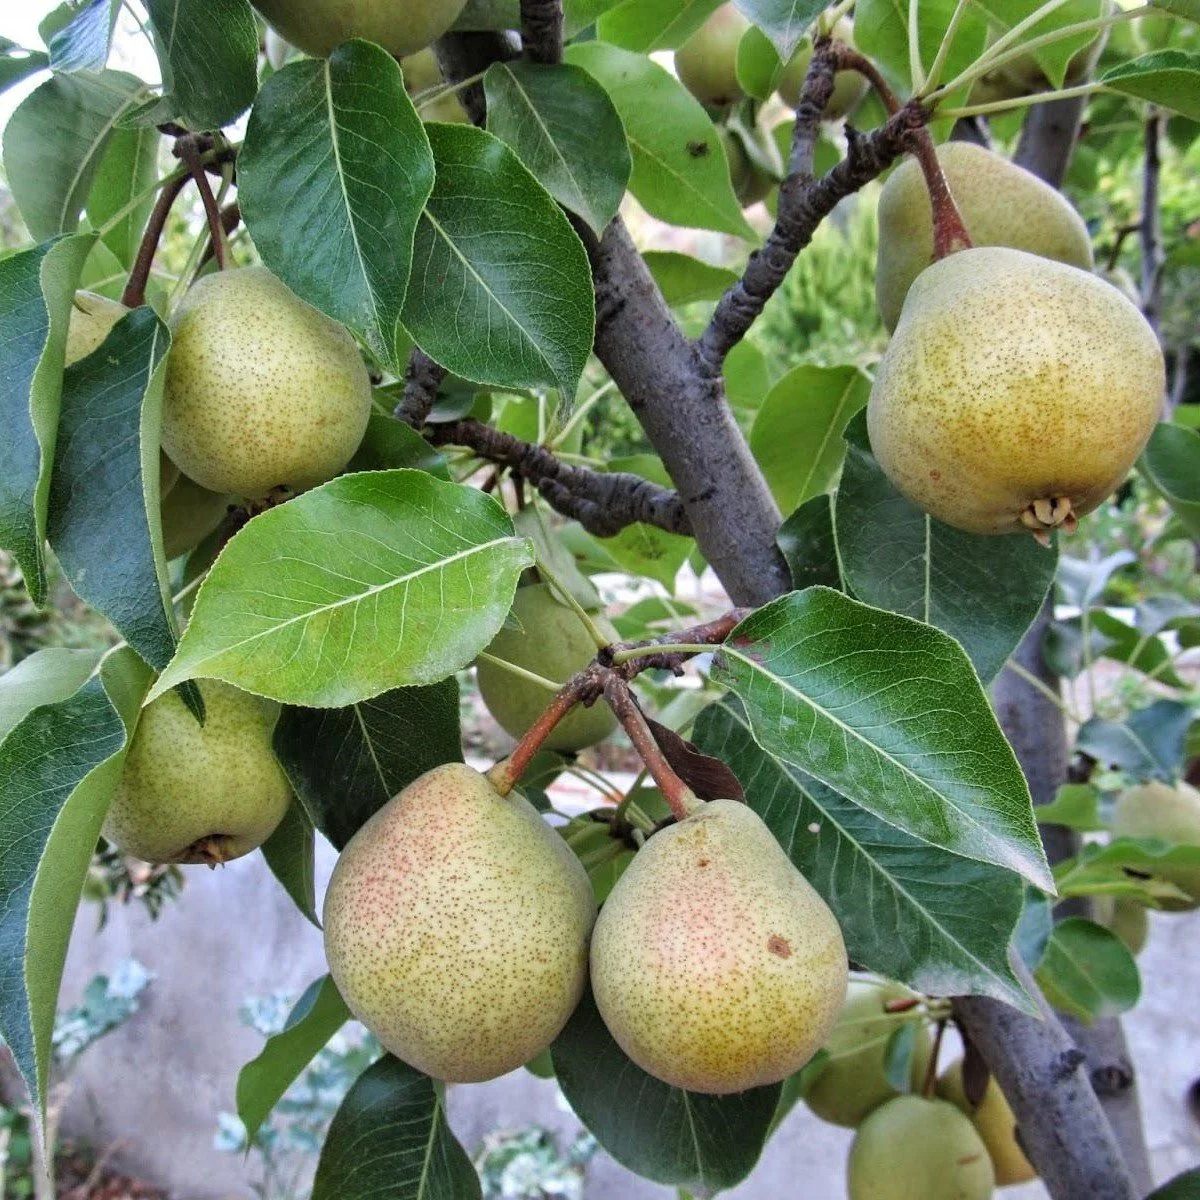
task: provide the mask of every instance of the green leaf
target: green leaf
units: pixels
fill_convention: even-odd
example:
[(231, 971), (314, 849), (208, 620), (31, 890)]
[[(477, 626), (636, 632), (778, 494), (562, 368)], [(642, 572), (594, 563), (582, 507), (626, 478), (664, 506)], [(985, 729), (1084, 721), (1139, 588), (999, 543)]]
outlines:
[(726, 290), (738, 280), (737, 273), (727, 268), (713, 265), (679, 252), (651, 250), (643, 253), (643, 258), (669, 306), (673, 308), (696, 302), (719, 300)]
[(152, 667), (163, 669), (175, 650), (175, 626), (161, 544), (158, 477), (162, 395), (170, 333), (151, 308), (142, 307), (121, 318), (98, 350), (66, 369), (49, 506), (48, 537), (75, 593), (103, 614)]
[(5, 44), (0, 49), (0, 93), (31, 75), (48, 67), (49, 63), (48, 56), (42, 52), (28, 51), (4, 39)]
[(850, 958), (866, 968), (934, 995), (985, 994), (1028, 1009), (1030, 1003), (1008, 963), (1007, 948), (1021, 915), (1024, 890), (1020, 880), (1008, 870), (947, 853), (906, 834), (757, 744), (739, 702), (729, 699), (703, 710), (692, 737), (699, 748), (728, 764), (745, 787), (747, 803), (761, 816), (797, 867), (828, 903), (842, 928)]
[(603, 609), (601, 597), (591, 580), (579, 569), (574, 556), (556, 535), (553, 526), (537, 503), (528, 505), (513, 516), (514, 527), (517, 533), (530, 539), (533, 544), (538, 565), (548, 571), (555, 581), (589, 612)]
[(248, 1144), (253, 1144), (256, 1134), (274, 1107), (313, 1059), (352, 1016), (329, 975), (325, 975), (311, 983), (292, 1009), (282, 1031), (270, 1037), (258, 1056), (243, 1066), (238, 1076), (236, 1090), (237, 1113), (246, 1129)]
[[(1184, 1172), (1151, 1193), (1145, 1200), (1200, 1200), (1200, 1168)], [(1200, 21), (1200, 11), (1194, 19)]]
[(1055, 925), (1035, 977), (1047, 1000), (1056, 1008), (1086, 1022), (1122, 1014), (1135, 1006), (1140, 996), (1140, 975), (1133, 954), (1111, 930), (1084, 918), (1070, 917)]
[(3, 134), (3, 158), (6, 178), (25, 223), (37, 241), (75, 230), (115, 125), (145, 97), (145, 85), (131, 75), (108, 70), (97, 74), (54, 75), (30, 94), (15, 111)]
[(1155, 678), (1167, 686), (1183, 688), (1187, 686), (1170, 664), (1173, 657), (1162, 638), (1146, 635), (1106, 610), (1098, 608), (1089, 615), (1090, 624), (1102, 641), (1097, 651), (1103, 656), (1126, 664), (1136, 670), (1146, 673), (1153, 672)]
[(254, 103), (238, 165), (238, 195), (247, 227), (264, 262), (303, 299), (355, 331), (383, 364), (398, 374), (396, 331), (409, 281), (417, 223), (434, 185), (434, 160), (425, 129), (405, 90), (401, 70), (394, 58), (376, 45), (357, 40), (341, 44), (328, 59), (305, 59), (286, 66), (267, 81)]
[(175, 656), (151, 692), (155, 697), (188, 678), (217, 678), (283, 703), (342, 708), (397, 687), (436, 682), (467, 665), (499, 630), (509, 609), (520, 572), (534, 562), (529, 542), (514, 536), (510, 519), (494, 499), (472, 488), (446, 483), (417, 470), (398, 470), (344, 476), (259, 515), (229, 542), (198, 592), (192, 616)]
[(595, 317), (590, 269), (583, 246), (564, 214), (508, 146), (486, 132), (466, 125), (428, 125), (436, 166), (436, 184), (416, 232), (412, 279), (403, 309), (403, 323), (421, 348), (447, 369), (471, 381), (505, 387), (558, 386), (565, 396), (573, 396), (592, 344)]
[(1200, 51), (1163, 50), (1145, 55), (1112, 68), (1102, 76), (1105, 87), (1158, 104), (1193, 120), (1200, 120)]
[(50, 65), (57, 72), (87, 71), (96, 72), (103, 70), (108, 57), (113, 30), (121, 5), (119, 0), (90, 0), (66, 25), (53, 34), (49, 42)]
[(783, 71), (784, 63), (778, 51), (766, 34), (756, 27), (752, 27), (740, 40), (737, 52), (736, 73), (739, 84), (748, 95), (765, 102), (776, 89)]
[(816, 585), (843, 590), (832, 516), (833, 501), (830, 496), (823, 494), (813, 497), (797, 508), (782, 524), (777, 535), (777, 543), (787, 562), (793, 583), (797, 590)]
[[(1054, 87), (1061, 87), (1065, 81), (1071, 59), (1100, 36), (1099, 31), (1091, 30), (1062, 39), (1033, 52), (1033, 58)], [(1027, 41), (1074, 24), (1098, 18), (1108, 11), (1104, 0), (1070, 0), (1035, 24), (1022, 37), (1021, 41)], [(1039, 0), (979, 0), (979, 8), (996, 31), (1005, 32), (1034, 13), (1041, 5)]]
[(788, 60), (811, 23), (825, 6), (823, 0), (734, 0), (736, 6), (747, 18), (770, 38), (782, 58)]
[(1195, 714), (1189, 706), (1172, 700), (1163, 699), (1134, 712), (1123, 722), (1091, 717), (1080, 729), (1076, 739), (1076, 749), (1091, 756), (1104, 765), (1119, 768), (1139, 779), (1159, 778), (1169, 780), (1177, 776), (1182, 763), (1186, 734)]
[(1193, 537), (1200, 537), (1200, 434), (1177, 424), (1160, 423), (1155, 429), (1138, 464), (1143, 474), (1167, 500)]
[(545, 65), (518, 60), (493, 64), (484, 75), (488, 131), (510, 146), (527, 168), (561, 205), (582, 217), (599, 236), (616, 214), (630, 177), (632, 161), (620, 117), (604, 89), (582, 68), (566, 64)]
[(985, 682), (997, 675), (1038, 613), (1054, 579), (1058, 556), (1026, 536), (992, 537), (968, 534), (936, 521), (897, 492), (870, 453), (850, 440), (835, 504), (837, 544), (845, 580), (851, 591), (863, 601), (934, 625), (958, 639)]
[(251, 103), (257, 89), (258, 26), (248, 0), (144, 0), (156, 40), (164, 87), (164, 105), (193, 130), (215, 130), (235, 120)]
[(633, 162), (630, 190), (650, 215), (672, 224), (729, 233), (751, 240), (757, 240), (734, 195), (724, 151), (716, 130), (704, 110), (671, 73), (648, 58), (599, 42), (573, 44), (567, 51), (568, 60), (589, 72), (608, 92), (624, 124)]
[[(78, 901), (149, 678), (149, 670), (129, 648), (113, 652), (94, 675), (77, 690), (31, 710), (0, 742), (0, 788), (6, 798), (0, 820), (0, 952), (8, 968), (0, 977), (0, 1030), (28, 1087), (38, 1118), (44, 1117), (52, 1032), (64, 960)], [(61, 677), (65, 686), (74, 682), (69, 672)]]
[(870, 379), (855, 366), (825, 367), (805, 364), (794, 369), (781, 379), (766, 397), (756, 415), (750, 438), (751, 448), (784, 515), (811, 498), (828, 490), (835, 480), (846, 449), (842, 435), (849, 420), (866, 404), (870, 391)]
[(1156, 902), (1165, 899), (1188, 899), (1176, 886), (1168, 881), (1168, 876), (1177, 875), (1181, 870), (1191, 872), (1200, 868), (1200, 846), (1182, 843), (1174, 844), (1158, 839), (1140, 839), (1119, 837), (1102, 844), (1092, 842), (1085, 844), (1077, 855), (1056, 865), (1054, 876), (1063, 896), (1105, 894), (1127, 895), (1145, 902)]
[(1093, 786), (1086, 784), (1067, 784), (1059, 787), (1051, 804), (1038, 806), (1035, 813), (1040, 824), (1056, 824), (1083, 832), (1097, 831), (1106, 827), (1100, 816), (1099, 803), (1099, 794)]
[[(872, 59), (906, 90), (911, 89), (907, 0), (860, 0), (854, 10), (854, 31), (856, 47)], [(971, 4), (964, 12), (943, 72), (943, 80), (949, 80), (978, 59), (987, 40), (987, 22), (979, 5)], [(955, 0), (922, 0), (918, 10), (920, 52), (925, 67), (931, 65), (955, 10)]]
[(443, 1090), (431, 1080), (392, 1056), (385, 1056), (362, 1074), (350, 1090), (334, 1118), (322, 1149), (311, 1200), (480, 1200), (480, 1181), (467, 1155), (451, 1133), (445, 1118)]
[(747, 338), (733, 347), (726, 358), (723, 373), (726, 396), (741, 427), (748, 432), (753, 417), (772, 385), (772, 376), (770, 366), (763, 352)]
[(450, 477), (445, 456), (409, 425), (392, 417), (375, 412), (370, 415), (366, 433), (347, 469), (354, 472), (412, 468), (422, 470), (448, 482)]
[(781, 1090), (778, 1084), (724, 1096), (701, 1095), (677, 1089), (646, 1074), (625, 1056), (604, 1025), (589, 989), (551, 1049), (555, 1073), (563, 1093), (574, 1112), (614, 1160), (647, 1179), (709, 1195), (735, 1185), (752, 1171), (762, 1149)]
[(103, 655), (100, 650), (74, 650), (52, 647), (36, 651), (0, 676), (0, 741), (35, 708), (56, 702), (73, 694), (92, 676)]
[(673, 595), (675, 590), (676, 577), (686, 561), (694, 545), (693, 539), (638, 522), (627, 526), (614, 536), (600, 539), (600, 545), (624, 570), (632, 574), (652, 579), (660, 583)]
[(0, 547), (14, 554), (32, 599), (40, 605), (45, 599), (46, 582), (43, 545), (46, 533), (48, 497), (63, 379), (63, 362), (71, 302), (82, 266), (94, 239), (90, 234), (55, 240), (0, 260), (0, 315), (5, 333), (0, 342)]
[(654, 50), (675, 49), (700, 27), (719, 6), (721, 0), (624, 0), (603, 14), (597, 22), (597, 35), (600, 40), (634, 52), (646, 54)]
[(275, 750), (297, 794), (316, 826), (340, 851), (361, 825), (389, 800), (419, 776), (443, 763), (462, 760), (458, 685), (453, 678), (428, 686), (395, 689), (370, 700), (341, 709), (284, 708), (274, 733)]
[(1028, 787), (1012, 750), (1004, 738), (976, 674), (957, 642), (933, 627), (859, 603), (835, 591), (818, 587), (788, 594), (763, 607), (739, 624), (714, 658), (713, 679), (742, 699), (757, 742), (784, 762), (801, 769), (889, 823), (919, 839), (965, 857), (1002, 866), (1051, 892), (1054, 886), (1036, 828)]
[(158, 177), (157, 160), (161, 136), (155, 127), (142, 126), (133, 128), (118, 128), (113, 131), (97, 170), (86, 203), (87, 216), (93, 227), (99, 228), (126, 208), (136, 197), (143, 196), (103, 237), (103, 242), (114, 255), (122, 268), (128, 269), (133, 263), (154, 199), (148, 192)]
[(316, 912), (315, 883), (315, 832), (313, 824), (304, 805), (294, 798), (281, 823), (261, 847), (264, 858), (276, 878), (300, 911), (315, 926), (320, 929), (320, 921)]

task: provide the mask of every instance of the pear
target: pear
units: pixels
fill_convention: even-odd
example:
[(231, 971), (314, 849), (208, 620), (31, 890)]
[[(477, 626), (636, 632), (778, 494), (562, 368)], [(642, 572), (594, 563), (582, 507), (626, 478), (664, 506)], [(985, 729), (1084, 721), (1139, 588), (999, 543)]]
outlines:
[(599, 1011), (616, 1042), (639, 1067), (664, 1082), (697, 1093), (726, 1094), (776, 1082), (794, 1073), (818, 1050), (833, 1027), (847, 991), (847, 954), (837, 921), (822, 899), (792, 864), (762, 820), (747, 806), (728, 799), (701, 804), (681, 821), (658, 832), (640, 849), (605, 901), (594, 932), (591, 957), (592, 986)]
[(331, 973), (349, 1008), (393, 1054), (436, 1079), (471, 1083), (497, 1077), (535, 1058), (556, 1037), (577, 1004), (585, 986), (588, 940), (595, 916), (595, 902), (586, 872), (563, 840), (517, 792), (501, 797), (489, 779), (466, 765), (450, 763), (431, 770), (407, 786), (361, 827), (343, 850), (333, 873), (324, 905), (325, 949)]
[(752, 160), (740, 136), (726, 127), (721, 126), (719, 132), (729, 168), (729, 172), (735, 195), (740, 205), (745, 208), (762, 200), (768, 195), (775, 183), (770, 174)]
[(969, 1118), (986, 1147), (992, 1162), (996, 1185), (1001, 1187), (1031, 1181), (1037, 1177), (1037, 1173), (1024, 1154), (1017, 1137), (1017, 1123), (1008, 1102), (994, 1077), (989, 1077), (983, 1097), (977, 1106), (971, 1104), (966, 1095), (962, 1079), (963, 1061), (959, 1059), (945, 1070), (939, 1078), (936, 1089), (938, 1096), (952, 1104)]
[[(1175, 845), (1200, 846), (1200, 791), (1182, 780), (1174, 787), (1158, 780), (1128, 789), (1120, 795), (1114, 808), (1110, 825), (1113, 836), (1143, 839), (1156, 839)], [(1166, 911), (1187, 911), (1200, 906), (1200, 865), (1179, 865), (1156, 868), (1155, 873), (1185, 892), (1192, 899), (1164, 898), (1159, 902)]]
[(205, 720), (202, 726), (173, 689), (149, 704), (141, 713), (103, 829), (104, 836), (126, 854), (154, 863), (220, 863), (246, 855), (262, 844), (280, 823), (291, 801), (290, 785), (272, 750), (271, 739), (278, 710), (262, 699), (221, 682), (206, 680), (199, 685), (205, 705)]
[(1074, 528), (1076, 518), (1096, 508), (1126, 477), (1155, 427), (1163, 403), (1165, 368), (1157, 338), (1140, 312), (1120, 292), (1089, 272), (1011, 248), (980, 247), (952, 254), (921, 272), (908, 293), (895, 333), (878, 367), (867, 410), (871, 447), (883, 470), (901, 493), (936, 519), (971, 533), (996, 534), (1032, 530), (1044, 540), (1052, 527)]
[[(1008, 246), (1089, 270), (1093, 267), (1092, 243), (1084, 221), (1062, 194), (1025, 169), (990, 150), (969, 142), (950, 142), (936, 147), (937, 158), (975, 246)], [(875, 296), (884, 325), (894, 330), (905, 298), (915, 278), (931, 264), (934, 253), (930, 196), (917, 161), (910, 157), (894, 171), (881, 191), (878, 208), (879, 236)]]
[[(401, 61), (405, 86), (410, 96), (414, 97), (445, 82), (433, 50), (426, 49)], [(461, 102), (457, 93), (452, 93), (424, 102), (418, 111), (423, 120), (445, 123), (470, 123), (470, 117)]]
[(1136, 957), (1143, 950), (1149, 935), (1149, 916), (1145, 906), (1131, 899), (1100, 896), (1093, 899), (1094, 919), (1112, 931)]
[[(835, 73), (833, 90), (823, 114), (824, 119), (833, 121), (845, 119), (864, 98), (870, 85), (866, 77), (854, 70), (840, 70)], [(811, 36), (806, 36), (781, 73), (777, 87), (781, 99), (792, 109), (797, 106), (813, 55), (814, 48)], [(839, 41), (853, 47), (853, 21), (847, 16), (842, 16), (835, 25), (831, 35)]]
[(81, 290), (75, 293), (70, 313), (65, 351), (65, 365), (69, 366), (90, 354), (102, 344), (113, 327), (129, 310), (118, 302), (97, 294)]
[(985, 1145), (969, 1119), (950, 1103), (908, 1095), (897, 1097), (878, 1108), (861, 1124), (850, 1149), (847, 1180), (849, 1200), (986, 1200), (993, 1195), (995, 1182), (993, 1167)]
[[(548, 585), (541, 583), (519, 587), (511, 611), (520, 628), (503, 627), (488, 648), (488, 653), (561, 685), (588, 665), (597, 653), (595, 642), (575, 611), (558, 601)], [(481, 697), (494, 718), (512, 736), (519, 739), (546, 708), (552, 696), (550, 691), (482, 658), (477, 663), (477, 679)], [(547, 737), (543, 749), (572, 752), (600, 742), (614, 732), (618, 724), (608, 706), (598, 701), (589, 708), (578, 706)], [(591, 614), (602, 634), (615, 643), (620, 637), (602, 613)]]
[[(911, 996), (911, 992), (897, 984), (880, 985), (852, 980), (838, 1021), (824, 1048), (831, 1057), (805, 1095), (805, 1101), (816, 1115), (831, 1123), (849, 1128), (856, 1128), (869, 1113), (898, 1094), (885, 1076), (885, 1060), (890, 1039), (902, 1026), (884, 1011), (888, 1002)], [(909, 1077), (913, 1090), (919, 1090), (928, 1070), (932, 1047), (927, 1027), (922, 1023), (917, 1026)]]
[[(1015, 95), (1020, 96), (1051, 89), (1052, 85), (1033, 55), (1029, 54), (1020, 56), (1000, 66), (996, 73), (1004, 79)], [(1072, 56), (1068, 63), (1063, 86), (1068, 87), (1079, 85), (1091, 76), (1108, 40), (1110, 30), (1104, 29), (1098, 32), (1095, 37)], [(1108, 5), (1107, 10), (1111, 12), (1115, 5)]]
[(263, 266), (220, 271), (200, 279), (188, 292), (172, 318), (173, 343), (168, 356), (162, 435), (164, 449), (188, 477), (210, 491), (260, 499), (277, 488), (299, 491), (328, 480), (345, 466), (356, 450), (365, 431), (371, 407), (371, 382), (353, 339), (344, 328), (305, 303)]
[(220, 526), (234, 503), (232, 496), (210, 492), (177, 472), (177, 483), (162, 500), (161, 515), (165, 558), (170, 561), (191, 551)]
[(674, 60), (676, 72), (681, 82), (701, 103), (711, 107), (726, 108), (745, 96), (736, 74), (738, 45), (751, 24), (731, 3), (719, 6), (706, 21), (675, 51)]
[(377, 43), (397, 57), (404, 57), (427, 47), (450, 28), (465, 6), (465, 0), (252, 0), (254, 6), (277, 32), (289, 42), (311, 55), (325, 57), (340, 43), (351, 38), (360, 38)]

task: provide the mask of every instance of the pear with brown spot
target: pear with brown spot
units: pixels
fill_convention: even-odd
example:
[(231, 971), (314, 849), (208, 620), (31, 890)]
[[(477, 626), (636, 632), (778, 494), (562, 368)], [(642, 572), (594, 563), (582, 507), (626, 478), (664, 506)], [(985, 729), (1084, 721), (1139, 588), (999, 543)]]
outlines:
[(909, 290), (894, 334), (876, 373), (867, 412), (871, 447), (882, 469), (900, 492), (934, 518), (971, 533), (988, 534), (1032, 531), (1043, 541), (1055, 527), (1072, 530), (1077, 518), (1094, 509), (1124, 481), (1159, 419), (1165, 387), (1165, 366), (1157, 338), (1140, 312), (1119, 291), (1091, 273), (1015, 249), (980, 246), (952, 254), (924, 270)]
[(596, 913), (588, 875), (563, 840), (517, 792), (502, 797), (487, 777), (463, 764), (445, 764), (419, 777), (370, 818), (346, 845), (334, 870), (324, 904), (325, 949), (331, 973), (351, 1012), (397, 1057), (435, 1078), (451, 1082), (478, 1082), (497, 1077), (536, 1057), (555, 1038), (578, 1003), (585, 983), (589, 937)]
[(847, 954), (837, 921), (820, 896), (794, 867), (765, 824), (749, 807), (728, 799), (699, 804), (686, 818), (654, 835), (637, 854), (604, 904), (594, 932), (591, 959), (592, 984), (599, 1012), (619, 1046), (642, 1069), (666, 1083), (698, 1093), (727, 1094), (779, 1081), (798, 1070), (821, 1046), (836, 1021), (847, 991)]

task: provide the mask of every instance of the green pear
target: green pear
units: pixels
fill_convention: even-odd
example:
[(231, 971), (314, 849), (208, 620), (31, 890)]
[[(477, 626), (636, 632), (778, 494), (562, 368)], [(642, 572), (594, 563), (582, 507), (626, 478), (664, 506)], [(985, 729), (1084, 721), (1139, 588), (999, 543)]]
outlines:
[(487, 777), (460, 763), (436, 767), (407, 786), (361, 827), (344, 849), (332, 875), (324, 905), (325, 948), (330, 971), (350, 1010), (399, 1058), (437, 1079), (471, 1083), (497, 1077), (535, 1058), (556, 1037), (580, 999), (586, 978), (588, 938), (595, 918), (595, 903), (587, 874), (564, 841), (517, 792), (502, 797)]
[(764, 199), (769, 193), (775, 182), (767, 171), (752, 160), (740, 136), (723, 125), (718, 130), (724, 150), (735, 195), (740, 205), (746, 208)]
[[(834, 77), (834, 88), (823, 114), (824, 119), (833, 121), (845, 119), (864, 98), (870, 86), (866, 77), (854, 70), (839, 70)], [(806, 36), (782, 71), (776, 88), (781, 98), (792, 110), (798, 105), (804, 82), (811, 63), (814, 49), (811, 36)], [(838, 41), (853, 47), (853, 23), (851, 17), (843, 16), (836, 22), (832, 35)]]
[(81, 290), (75, 293), (70, 313), (65, 351), (65, 365), (69, 366), (90, 354), (101, 345), (113, 327), (129, 310), (118, 302), (97, 294)]
[(1090, 272), (1011, 248), (981, 247), (955, 253), (925, 269), (911, 286), (894, 334), (876, 373), (867, 410), (870, 443), (881, 467), (900, 492), (936, 519), (971, 533), (996, 534), (1032, 530), (1044, 540), (1053, 527), (1073, 528), (1076, 518), (1096, 508), (1125, 479), (1158, 421), (1165, 388), (1165, 366), (1158, 340), (1139, 310), (1114, 288)]
[(1132, 899), (1098, 896), (1093, 899), (1094, 919), (1112, 931), (1136, 957), (1143, 950), (1149, 935), (1149, 915), (1145, 906)]
[[(560, 685), (587, 666), (597, 654), (597, 646), (576, 612), (558, 601), (549, 586), (541, 583), (519, 587), (510, 612), (520, 627), (503, 627), (488, 648), (488, 653)], [(513, 738), (520, 738), (546, 708), (554, 693), (483, 658), (477, 661), (477, 679), (481, 697), (494, 718)], [(572, 752), (598, 743), (615, 731), (617, 722), (608, 706), (599, 700), (589, 708), (578, 706), (559, 723), (544, 743), (543, 749)], [(602, 613), (591, 614), (602, 634), (615, 643), (620, 637)]]
[(1010, 1106), (994, 1077), (990, 1077), (979, 1105), (972, 1105), (966, 1095), (962, 1079), (963, 1061), (959, 1059), (946, 1069), (938, 1079), (936, 1088), (938, 1096), (952, 1104), (970, 1119), (985, 1146), (992, 1161), (996, 1185), (1002, 1187), (1030, 1181), (1037, 1177), (1037, 1172), (1024, 1154), (1017, 1137), (1017, 1124)]
[[(405, 86), (410, 96), (414, 97), (433, 88), (443, 85), (444, 80), (434, 52), (430, 49), (426, 49), (401, 61)], [(470, 117), (461, 102), (457, 93), (451, 93), (432, 100), (424, 101), (418, 111), (423, 120), (444, 123), (470, 123)]]
[[(849, 1128), (856, 1128), (869, 1113), (898, 1094), (885, 1077), (885, 1062), (890, 1038), (902, 1027), (895, 1018), (884, 1011), (889, 1002), (910, 997), (912, 992), (900, 985), (891, 983), (882, 985), (852, 980), (838, 1021), (824, 1047), (831, 1057), (805, 1095), (805, 1101), (816, 1115), (831, 1123)], [(922, 1022), (917, 1026), (909, 1077), (912, 1089), (919, 1090), (928, 1070), (932, 1047), (928, 1030)]]
[[(1157, 839), (1168, 843), (1187, 846), (1200, 846), (1200, 791), (1184, 781), (1172, 786), (1158, 780), (1128, 789), (1120, 795), (1114, 808), (1110, 825), (1113, 836), (1143, 839)], [(1187, 894), (1191, 900), (1163, 898), (1160, 902), (1163, 909), (1169, 911), (1187, 911), (1200, 906), (1200, 865), (1180, 865), (1161, 868), (1155, 872)]]
[(220, 526), (234, 503), (232, 496), (210, 492), (185, 476), (179, 475), (176, 484), (163, 499), (161, 507), (162, 528), (165, 557), (170, 561), (191, 551)]
[(591, 976), (596, 1003), (608, 1029), (626, 1054), (642, 1069), (668, 1084), (699, 1093), (727, 1094), (779, 1081), (802, 1067), (828, 1038), (846, 994), (849, 967), (839, 924), (820, 896), (796, 869), (762, 820), (747, 806), (728, 799), (699, 804), (686, 818), (654, 834), (636, 855), (605, 901), (592, 939)]
[[(1092, 243), (1085, 222), (1062, 194), (1025, 169), (990, 150), (969, 142), (949, 142), (937, 147), (937, 158), (975, 246), (1008, 246), (1089, 270), (1093, 267)], [(894, 171), (881, 191), (878, 207), (879, 237), (875, 292), (882, 321), (889, 330), (894, 329), (910, 286), (933, 260), (933, 226), (929, 192), (917, 161), (910, 157)]]
[(291, 801), (290, 785), (271, 748), (277, 710), (266, 701), (221, 682), (206, 680), (198, 685), (205, 704), (205, 722), (201, 725), (173, 689), (149, 704), (141, 713), (103, 829), (104, 836), (126, 854), (154, 863), (220, 863), (246, 855), (262, 844), (280, 823)]
[(299, 491), (328, 480), (345, 466), (362, 441), (371, 408), (371, 383), (353, 338), (344, 328), (302, 301), (263, 266), (220, 271), (202, 278), (189, 290), (171, 320), (173, 343), (168, 356), (162, 433), (163, 447), (184, 473), (207, 490), (259, 500), (277, 488)]
[(326, 56), (340, 43), (351, 38), (360, 38), (377, 43), (397, 57), (404, 57), (427, 47), (450, 28), (464, 7), (466, 0), (252, 0), (254, 5), (272, 27), (286, 40), (311, 55)]
[(993, 1167), (986, 1147), (969, 1119), (950, 1103), (907, 1094), (893, 1099), (874, 1111), (859, 1128), (850, 1149), (847, 1179), (849, 1200), (986, 1200), (993, 1195), (995, 1183)]
[(736, 74), (738, 45), (751, 24), (732, 4), (726, 3), (718, 7), (699, 29), (694, 33), (675, 51), (674, 60), (676, 73), (683, 84), (701, 103), (711, 107), (726, 108), (745, 96)]
[[(1033, 55), (1029, 54), (1020, 56), (998, 67), (996, 73), (1005, 79), (1016, 95), (1021, 96), (1051, 89), (1052, 85)], [(1108, 40), (1110, 30), (1104, 29), (1097, 33), (1095, 37), (1072, 56), (1068, 63), (1063, 86), (1070, 87), (1079, 85), (1091, 76)]]

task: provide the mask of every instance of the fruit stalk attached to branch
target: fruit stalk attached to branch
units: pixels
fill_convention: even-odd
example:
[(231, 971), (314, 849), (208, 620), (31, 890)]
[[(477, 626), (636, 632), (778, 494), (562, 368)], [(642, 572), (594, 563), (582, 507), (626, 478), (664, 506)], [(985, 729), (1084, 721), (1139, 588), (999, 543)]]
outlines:
[(209, 228), (212, 250), (219, 269), (224, 270), (226, 266), (225, 232), (221, 212), (207, 176), (201, 157), (194, 140), (190, 138), (180, 138), (176, 144), (176, 152), (186, 167), (199, 192)]
[(173, 204), (189, 180), (189, 175), (181, 174), (168, 180), (160, 192), (152, 211), (127, 283), (120, 302), (127, 308), (137, 308), (145, 302), (145, 292), (155, 254)]

